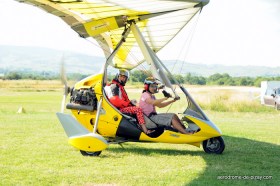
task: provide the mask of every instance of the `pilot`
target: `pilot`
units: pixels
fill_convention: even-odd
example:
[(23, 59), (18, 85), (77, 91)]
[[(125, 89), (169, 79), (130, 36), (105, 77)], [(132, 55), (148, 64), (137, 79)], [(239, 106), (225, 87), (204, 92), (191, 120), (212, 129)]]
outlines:
[(144, 133), (148, 134), (152, 132), (152, 131), (147, 129), (145, 123), (144, 115), (143, 114), (142, 109), (135, 105), (137, 104), (136, 100), (130, 100), (124, 88), (124, 87), (126, 83), (129, 78), (129, 73), (128, 71), (124, 69), (120, 69), (118, 73), (117, 73), (115, 77), (110, 84), (105, 87), (105, 92), (110, 102), (123, 113), (136, 114), (136, 115), (138, 122), (142, 129)]
[(149, 120), (146, 120), (146, 127), (149, 128), (154, 128), (154, 123), (153, 125), (152, 121), (158, 125), (172, 127), (177, 130), (181, 133), (186, 134), (191, 134), (194, 132), (189, 132), (186, 128), (181, 122), (177, 115), (174, 113), (157, 113), (155, 107), (163, 108), (178, 100), (176, 99), (168, 99), (172, 96), (164, 90), (162, 91), (164, 95), (164, 98), (158, 99), (157, 100), (154, 94), (159, 92), (158, 91), (158, 83), (159, 83), (155, 78), (151, 77), (145, 79), (144, 84), (144, 89), (140, 99), (139, 105), (142, 109), (144, 113), (152, 122), (149, 122)]

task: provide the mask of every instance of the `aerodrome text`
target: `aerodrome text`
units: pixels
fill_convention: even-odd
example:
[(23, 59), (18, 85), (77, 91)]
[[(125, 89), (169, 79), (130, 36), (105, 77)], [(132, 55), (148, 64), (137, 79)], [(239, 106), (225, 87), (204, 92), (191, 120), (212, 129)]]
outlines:
[(246, 176), (248, 175), (240, 176), (235, 176), (230, 175), (226, 176), (217, 176), (217, 179), (222, 180), (270, 180), (274, 178), (271, 176)]

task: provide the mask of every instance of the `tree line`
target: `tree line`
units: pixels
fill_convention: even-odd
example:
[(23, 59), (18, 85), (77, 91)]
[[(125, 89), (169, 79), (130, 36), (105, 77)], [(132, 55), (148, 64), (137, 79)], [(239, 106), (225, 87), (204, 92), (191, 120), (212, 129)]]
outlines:
[[(280, 81), (280, 76), (274, 77), (261, 77), (263, 76), (255, 77), (250, 77), (246, 76), (240, 77), (232, 77), (228, 74), (227, 73), (219, 74), (221, 73), (216, 73), (208, 77), (193, 75), (190, 73), (185, 74), (187, 75), (176, 74), (172, 76), (176, 79), (176, 81), (180, 83), (180, 84), (201, 85), (217, 85), (238, 86), (253, 86), (260, 87), (261, 83), (261, 81)], [(144, 82), (145, 78), (149, 76), (144, 73), (140, 71), (135, 71), (131, 73), (131, 76), (130, 81), (135, 82)], [(175, 82), (171, 77), (170, 79), (173, 84)]]
[[(53, 72), (44, 72), (46, 71), (40, 72), (31, 72), (19, 71), (21, 72), (16, 71), (13, 71), (6, 73), (1, 77), (0, 75), (0, 79), (7, 80), (19, 80), (23, 79), (40, 80), (59, 80), (60, 78), (60, 74)], [(86, 75), (78, 73), (70, 73), (68, 74), (67, 75), (67, 79), (72, 80), (80, 80), (88, 76), (89, 75)]]
[[(280, 76), (274, 77), (246, 77), (248, 76), (240, 77), (233, 77), (226, 73), (220, 74), (221, 73), (216, 73), (208, 77), (198, 76), (190, 73), (184, 74), (186, 75), (176, 74), (172, 76), (181, 84), (200, 85), (217, 85), (240, 86), (254, 86), (259, 87), (262, 81), (280, 81)], [(4, 79), (11, 80), (29, 79), (38, 80), (56, 80), (60, 79), (59, 74), (51, 72), (14, 72), (16, 71), (7, 73), (0, 77), (1, 79), (6, 80)], [(136, 71), (131, 71), (129, 81), (132, 82), (144, 82), (148, 75), (142, 71), (138, 70), (134, 70)], [(83, 74), (77, 73), (70, 73), (66, 75), (68, 79), (77, 81), (82, 79), (88, 76)], [(113, 79), (115, 75), (110, 75), (109, 79)], [(174, 79), (170, 78), (171, 82), (174, 83)]]

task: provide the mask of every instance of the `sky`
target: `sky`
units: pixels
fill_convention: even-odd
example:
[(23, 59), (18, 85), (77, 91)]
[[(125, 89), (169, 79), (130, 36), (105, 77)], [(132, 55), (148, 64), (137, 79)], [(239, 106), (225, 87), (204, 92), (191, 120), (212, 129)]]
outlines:
[[(159, 57), (163, 60), (172, 59), (181, 59), (191, 63), (208, 64), (239, 65), (246, 65), (268, 66), (273, 67), (280, 66), (280, 0), (210, 0), (210, 2), (203, 10), (197, 20), (194, 34), (190, 37), (186, 37), (189, 32), (189, 28), (186, 29), (168, 45), (163, 50), (158, 53)], [(103, 56), (103, 53), (96, 43), (92, 43), (80, 37), (65, 23), (59, 18), (43, 11), (38, 8), (11, 0), (0, 0), (0, 22), (1, 26), (0, 35), (0, 45), (38, 46), (62, 50), (79, 52), (97, 56)], [(185, 53), (186, 40), (188, 49)]]

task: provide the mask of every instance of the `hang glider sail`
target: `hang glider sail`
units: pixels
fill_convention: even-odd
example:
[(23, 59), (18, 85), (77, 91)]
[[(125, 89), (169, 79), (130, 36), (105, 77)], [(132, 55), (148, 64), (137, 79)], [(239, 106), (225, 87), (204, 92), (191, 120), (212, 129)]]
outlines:
[[(91, 37), (97, 41), (103, 50), (106, 57), (108, 58), (121, 39), (128, 22), (133, 22), (137, 25), (147, 44), (155, 53), (162, 49), (167, 43), (173, 39), (176, 35), (210, 0), (15, 0), (17, 1), (33, 5), (42, 9), (49, 13), (59, 17), (64, 21), (83, 38), (87, 38)], [(144, 61), (144, 57), (140, 49), (132, 32), (130, 31), (121, 47), (116, 54), (111, 64), (113, 67), (131, 69), (135, 68)]]

